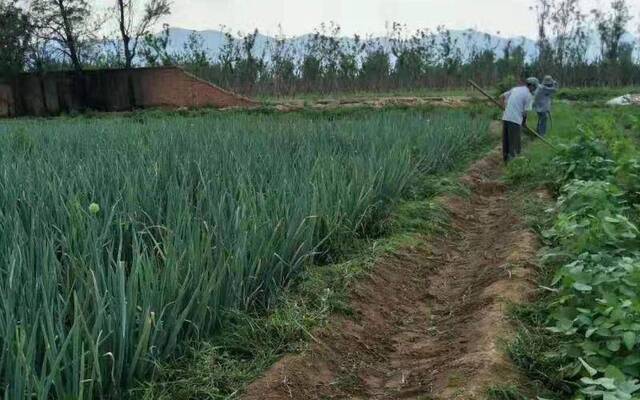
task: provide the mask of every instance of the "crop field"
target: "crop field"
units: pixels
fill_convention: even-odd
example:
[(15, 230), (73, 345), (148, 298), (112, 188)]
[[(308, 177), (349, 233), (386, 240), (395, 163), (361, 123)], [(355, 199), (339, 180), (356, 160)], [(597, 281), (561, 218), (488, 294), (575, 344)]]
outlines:
[(611, 109), (587, 106), (583, 108), (560, 106), (557, 135), (554, 139), (559, 145), (559, 151), (553, 152), (538, 143), (530, 149), (527, 156), (510, 165), (507, 171), (511, 183), (529, 195), (532, 187), (546, 187), (556, 201), (534, 205), (528, 214), (545, 245), (540, 270), (541, 293), (536, 302), (517, 309), (515, 315), (522, 325), (509, 347), (510, 356), (536, 384), (530, 392), (543, 398), (638, 399), (640, 370), (640, 315), (639, 311), (640, 259), (639, 253), (640, 221), (638, 217), (640, 165), (638, 150), (640, 142), (640, 110), (634, 107)]
[(467, 152), (485, 141), (489, 122), (461, 112), (390, 110), (357, 112), (341, 115), (211, 113), (195, 116), (144, 114), (134, 117), (17, 120), (0, 123), (0, 390), (5, 398), (86, 398), (109, 395), (115, 397), (149, 374), (156, 362), (176, 355), (186, 341), (208, 336), (222, 327), (224, 310), (266, 309), (282, 287), (294, 279), (304, 265), (329, 263), (349, 240), (383, 234), (388, 213), (421, 176), (449, 169)]

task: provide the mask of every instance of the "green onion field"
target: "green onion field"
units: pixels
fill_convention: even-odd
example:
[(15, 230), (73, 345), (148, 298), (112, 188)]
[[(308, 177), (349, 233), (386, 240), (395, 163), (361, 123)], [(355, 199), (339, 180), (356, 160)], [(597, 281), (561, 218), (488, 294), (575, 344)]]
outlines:
[(304, 265), (329, 263), (349, 240), (383, 234), (388, 213), (420, 177), (450, 169), (469, 151), (485, 140), (489, 122), (462, 112), (388, 110), (333, 114), (206, 113), (196, 116), (145, 113), (134, 117), (33, 119), (0, 122), (0, 391), (5, 399), (67, 399), (120, 396), (151, 373), (156, 363), (180, 354), (188, 341), (207, 337), (224, 328), (224, 311), (269, 309), (280, 289), (296, 278)]

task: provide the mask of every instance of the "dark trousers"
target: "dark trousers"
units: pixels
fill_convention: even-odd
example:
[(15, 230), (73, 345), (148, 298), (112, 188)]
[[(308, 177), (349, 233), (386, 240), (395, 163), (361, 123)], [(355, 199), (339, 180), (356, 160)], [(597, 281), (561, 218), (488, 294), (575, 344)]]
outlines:
[(538, 123), (537, 128), (538, 132), (541, 136), (545, 136), (548, 130), (548, 128), (549, 112), (538, 112)]
[(521, 153), (521, 132), (522, 130), (521, 125), (511, 122), (507, 121), (503, 121), (503, 158), (505, 162), (507, 162), (516, 157)]

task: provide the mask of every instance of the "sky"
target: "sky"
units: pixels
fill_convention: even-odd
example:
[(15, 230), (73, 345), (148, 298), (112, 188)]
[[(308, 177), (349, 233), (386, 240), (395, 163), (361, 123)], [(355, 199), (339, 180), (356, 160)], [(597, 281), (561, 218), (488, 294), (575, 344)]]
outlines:
[[(198, 30), (215, 29), (225, 26), (234, 31), (247, 32), (257, 28), (263, 33), (274, 35), (281, 32), (287, 36), (298, 35), (311, 32), (323, 22), (336, 21), (342, 28), (342, 35), (362, 34), (385, 34), (387, 24), (394, 21), (406, 23), (410, 29), (425, 28), (435, 29), (439, 24), (451, 29), (464, 29), (471, 28), (484, 32), (506, 36), (524, 36), (536, 38), (536, 20), (534, 12), (529, 9), (535, 0), (173, 0), (172, 15), (164, 21), (175, 27)], [(631, 30), (635, 33), (640, 19), (640, 0), (628, 0), (634, 17)], [(608, 4), (609, 0), (582, 0), (585, 11)], [(111, 3), (115, 0), (94, 0), (99, 3)]]

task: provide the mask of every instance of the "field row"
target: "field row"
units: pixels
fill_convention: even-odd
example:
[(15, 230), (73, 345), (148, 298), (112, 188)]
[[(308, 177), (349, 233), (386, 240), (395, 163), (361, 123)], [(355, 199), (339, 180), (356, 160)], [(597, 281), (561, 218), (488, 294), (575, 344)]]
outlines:
[(305, 264), (331, 262), (351, 239), (382, 234), (392, 205), (407, 193), (422, 175), (448, 169), (485, 139), (488, 124), (460, 112), (374, 111), (344, 116), (310, 115), (212, 114), (196, 117), (147, 117), (114, 119), (28, 120), (0, 124), (0, 386), (8, 398), (84, 398), (109, 394), (114, 397), (149, 373), (155, 362), (179, 353), (185, 340), (208, 336), (224, 324), (224, 310), (265, 308)]

